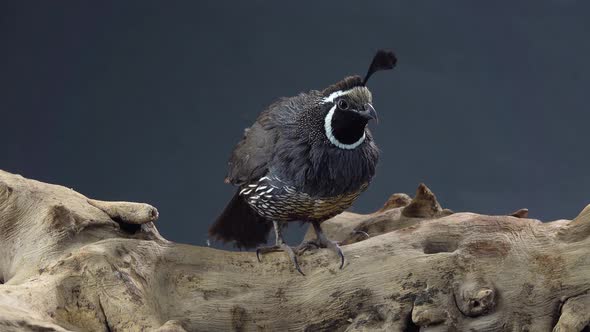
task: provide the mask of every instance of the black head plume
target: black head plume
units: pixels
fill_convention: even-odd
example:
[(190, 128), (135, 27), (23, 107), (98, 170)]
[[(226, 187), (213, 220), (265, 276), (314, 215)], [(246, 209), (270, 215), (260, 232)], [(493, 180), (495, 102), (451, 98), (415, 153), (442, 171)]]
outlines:
[(397, 61), (396, 57), (392, 51), (384, 50), (379, 50), (376, 54), (373, 59), (366, 75), (363, 81), (363, 85), (366, 85), (367, 81), (372, 75), (374, 73), (381, 70), (387, 70), (391, 69), (395, 67)]

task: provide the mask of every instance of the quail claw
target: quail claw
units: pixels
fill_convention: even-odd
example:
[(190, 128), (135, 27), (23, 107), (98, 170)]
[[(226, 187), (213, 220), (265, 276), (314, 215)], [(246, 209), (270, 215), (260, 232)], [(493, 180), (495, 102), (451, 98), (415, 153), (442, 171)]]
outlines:
[(371, 237), (370, 236), (367, 232), (359, 230), (355, 230), (353, 233), (354, 235), (359, 234), (366, 236), (367, 239)]
[(256, 255), (259, 262), (261, 262), (260, 255), (263, 255), (267, 253), (273, 252), (282, 251), (286, 252), (289, 257), (295, 268), (301, 275), (305, 276), (300, 267), (297, 260), (297, 257), (291, 247), (284, 243), (283, 244), (265, 247), (260, 247), (256, 249)]

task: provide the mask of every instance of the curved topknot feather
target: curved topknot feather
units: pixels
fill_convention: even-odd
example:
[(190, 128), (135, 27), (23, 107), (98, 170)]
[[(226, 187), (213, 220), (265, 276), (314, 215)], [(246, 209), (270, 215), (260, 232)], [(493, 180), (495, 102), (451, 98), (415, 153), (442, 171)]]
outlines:
[(386, 70), (393, 69), (397, 63), (397, 59), (395, 55), (392, 51), (386, 50), (379, 50), (374, 57), (362, 84), (365, 86), (368, 80), (372, 75), (374, 73), (381, 70)]

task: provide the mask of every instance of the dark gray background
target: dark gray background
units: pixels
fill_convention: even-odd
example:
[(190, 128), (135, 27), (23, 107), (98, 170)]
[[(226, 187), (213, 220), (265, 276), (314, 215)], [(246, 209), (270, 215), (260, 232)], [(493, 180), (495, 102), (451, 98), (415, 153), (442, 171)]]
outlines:
[[(165, 237), (175, 241), (205, 245), (206, 230), (232, 194), (232, 187), (223, 184), (226, 161), (232, 148), (260, 111), (276, 98), (311, 89), (321, 89), (347, 75), (364, 72), (376, 48), (394, 48), (400, 60), (395, 71), (378, 73), (370, 84), (381, 123), (372, 130), (383, 152), (377, 175), (370, 189), (358, 201), (354, 209), (364, 213), (378, 209), (391, 192), (413, 192), (420, 181), (430, 186), (445, 207), (497, 215), (528, 206), (533, 217), (545, 220), (574, 217), (590, 200), (588, 87), (590, 83), (590, 6), (588, 1), (525, 1), (247, 1), (96, 1), (92, 2), (4, 1), (0, 3), (0, 168), (44, 181), (62, 184), (97, 199), (143, 201), (156, 205), (162, 214), (157, 226)], [(302, 229), (293, 226), (289, 236), (293, 242)]]

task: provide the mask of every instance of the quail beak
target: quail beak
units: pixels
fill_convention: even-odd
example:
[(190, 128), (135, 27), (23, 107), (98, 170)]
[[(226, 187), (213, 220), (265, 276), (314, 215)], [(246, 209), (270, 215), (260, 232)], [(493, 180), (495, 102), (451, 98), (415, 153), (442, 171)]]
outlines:
[(368, 120), (375, 120), (378, 124), (378, 117), (376, 112), (373, 106), (369, 103), (365, 104), (365, 109), (364, 111), (360, 111), (359, 114), (363, 117)]

